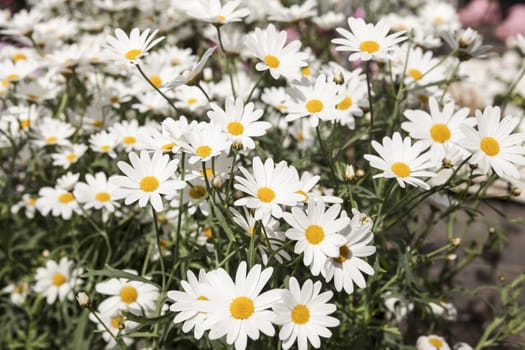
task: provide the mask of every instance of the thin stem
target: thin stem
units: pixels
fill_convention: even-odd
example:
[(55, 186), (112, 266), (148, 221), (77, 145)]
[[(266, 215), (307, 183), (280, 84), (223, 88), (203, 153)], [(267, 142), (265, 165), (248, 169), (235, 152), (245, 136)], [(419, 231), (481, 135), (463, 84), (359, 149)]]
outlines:
[(209, 103), (210, 101), (211, 103), (211, 99), (210, 97), (203, 87), (202, 87), (200, 83), (199, 83), (195, 85), (205, 96)]
[(371, 142), (373, 139), (373, 133), (374, 113), (373, 109), (372, 90), (372, 85), (370, 73), (370, 61), (366, 61), (366, 73), (367, 87), (367, 91), (369, 103), (370, 118), (369, 133), (369, 150), (370, 152)]
[(234, 98), (236, 98), (236, 93), (234, 84), (233, 75), (228, 55), (224, 47), (221, 33), (220, 26), (219, 25), (215, 25), (217, 31), (219, 44), (221, 49), (221, 50), (225, 56), (226, 61), (226, 65), (230, 82), (230, 84), (232, 92)]
[(251, 100), (252, 96), (260, 82), (262, 81), (266, 74), (267, 74), (268, 70), (261, 74), (261, 75), (252, 88), (245, 102), (247, 103), (248, 102)]
[(144, 79), (162, 96), (175, 111), (176, 112), (178, 113), (178, 110), (170, 99), (149, 79), (143, 71), (139, 64), (136, 64), (136, 66), (138, 70)]
[(117, 344), (119, 348), (124, 348), (122, 343), (120, 339), (112, 332), (106, 324), (99, 316), (97, 313), (91, 306), (87, 306), (87, 307), (89, 310), (100, 323), (109, 334), (114, 340)]
[(525, 75), (525, 63), (522, 67), (521, 71), (516, 80), (512, 83), (507, 92), (501, 105), (502, 115), (505, 111), (506, 107), (511, 95), (515, 89), (518, 84)]
[(154, 228), (155, 232), (157, 247), (159, 254), (159, 258), (161, 267), (162, 279), (162, 290), (163, 294), (165, 292), (166, 284), (165, 268), (164, 263), (164, 258), (162, 253), (162, 249), (160, 241), (160, 236), (158, 224), (158, 221), (155, 209), (151, 206), (154, 224)]

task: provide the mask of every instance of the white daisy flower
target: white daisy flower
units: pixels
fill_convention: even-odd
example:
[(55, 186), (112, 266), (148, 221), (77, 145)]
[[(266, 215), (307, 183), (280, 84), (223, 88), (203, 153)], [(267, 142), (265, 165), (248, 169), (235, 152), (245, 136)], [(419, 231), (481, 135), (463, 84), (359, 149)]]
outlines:
[(346, 51), (351, 52), (348, 60), (353, 61), (359, 59), (363, 61), (367, 61), (372, 59), (385, 60), (389, 59), (391, 50), (399, 43), (407, 39), (404, 30), (388, 35), (390, 28), (386, 21), (380, 21), (375, 25), (371, 23), (365, 23), (364, 19), (351, 17), (347, 20), (351, 31), (339, 27), (335, 30), (345, 38), (335, 38), (331, 42), (340, 46), (335, 47), (337, 51)]
[(129, 121), (125, 120), (121, 122), (113, 124), (108, 131), (116, 137), (120, 144), (125, 150), (127, 152), (131, 151), (131, 150), (140, 148), (140, 144), (138, 144), (138, 136), (140, 128), (137, 120), (135, 119)]
[(180, 142), (183, 151), (190, 154), (189, 163), (193, 164), (199, 161), (202, 162), (207, 161), (214, 157), (215, 157), (228, 150), (229, 146), (228, 140), (223, 132), (211, 124), (202, 122), (202, 123), (192, 125), (184, 136), (184, 138)]
[(242, 98), (234, 99), (230, 97), (225, 100), (225, 109), (220, 108), (217, 104), (213, 103), (209, 106), (213, 109), (207, 113), (212, 123), (224, 131), (233, 144), (240, 144), (244, 148), (251, 149), (255, 149), (255, 144), (252, 138), (264, 135), (267, 129), (271, 127), (270, 123), (263, 121), (257, 121), (263, 116), (263, 110), (259, 109), (254, 109), (254, 104), (251, 102), (245, 105)]
[(104, 209), (112, 213), (116, 208), (120, 206), (118, 202), (116, 202), (113, 196), (113, 193), (116, 187), (107, 179), (104, 172), (99, 172), (94, 175), (86, 174), (85, 177), (86, 183), (82, 182), (78, 182), (75, 186), (73, 193), (77, 201), (83, 205), (86, 210), (93, 208), (97, 210)]
[(58, 297), (58, 301), (64, 301), (67, 297), (70, 301), (73, 297), (72, 289), (83, 283), (79, 278), (83, 271), (81, 268), (75, 269), (73, 261), (66, 258), (63, 256), (57, 264), (54, 260), (48, 260), (45, 267), (37, 268), (35, 277), (36, 283), (33, 289), (37, 292), (45, 295), (47, 304), (53, 304)]
[(48, 117), (50, 118), (45, 118), (40, 121), (33, 131), (35, 139), (34, 142), (36, 146), (41, 147), (55, 145), (66, 146), (70, 144), (69, 137), (72, 136), (76, 129), (70, 124)]
[(365, 288), (366, 284), (363, 274), (373, 275), (374, 271), (371, 265), (361, 258), (375, 254), (376, 248), (368, 244), (375, 238), (371, 231), (373, 224), (372, 220), (367, 216), (361, 213), (356, 209), (352, 209), (353, 216), (348, 227), (341, 233), (345, 239), (345, 243), (339, 247), (339, 256), (326, 261), (325, 266), (322, 273), (328, 283), (333, 279), (336, 290), (341, 291), (344, 287), (345, 293), (352, 294), (354, 290), (354, 283), (360, 288)]
[(455, 111), (455, 102), (451, 100), (443, 106), (443, 110), (440, 110), (436, 99), (432, 96), (429, 100), (430, 113), (422, 110), (406, 110), (404, 114), (408, 121), (402, 123), (401, 128), (409, 133), (410, 137), (417, 140), (421, 140), (425, 147), (430, 147), (430, 151), (432, 155), (433, 162), (440, 165), (444, 157), (450, 152), (450, 148), (461, 148), (460, 142), (464, 137), (460, 127), (463, 123), (472, 126), (476, 121), (472, 118), (467, 118), (471, 110), (465, 107)]
[(204, 291), (208, 284), (206, 272), (201, 269), (197, 278), (191, 270), (188, 270), (187, 275), (187, 281), (181, 281), (181, 286), (184, 291), (176, 291), (172, 290), (167, 292), (167, 297), (174, 302), (170, 307), (170, 311), (177, 313), (173, 321), (175, 323), (184, 322), (182, 328), (183, 332), (186, 333), (194, 329), (194, 336), (196, 339), (200, 339), (206, 330), (204, 323), (209, 315), (201, 310), (195, 302), (199, 300), (209, 300)]
[[(204, 107), (208, 107), (209, 102), (206, 96), (198, 87), (194, 86), (180, 86), (175, 89), (173, 96), (176, 100), (174, 105), (178, 108), (188, 110), (193, 112), (202, 111)], [(203, 83), (201, 88), (206, 89)]]
[(393, 320), (399, 324), (405, 317), (409, 313), (414, 309), (414, 303), (410, 302), (405, 299), (401, 297), (392, 296), (392, 292), (388, 291), (390, 292), (385, 293), (385, 297), (384, 304), (386, 308), (386, 316), (387, 320)]
[(240, 206), (245, 206), (255, 210), (255, 218), (258, 220), (265, 216), (270, 215), (276, 218), (280, 218), (283, 212), (280, 205), (293, 206), (304, 199), (303, 195), (297, 193), (300, 189), (300, 185), (297, 178), (296, 170), (288, 165), (285, 161), (282, 161), (275, 166), (272, 158), (268, 158), (263, 165), (260, 157), (255, 157), (252, 164), (253, 172), (253, 176), (248, 170), (243, 167), (238, 167), (244, 177), (240, 176), (235, 177), (236, 182), (234, 188), (247, 194), (249, 196), (236, 200), (233, 205)]
[(187, 10), (187, 14), (191, 17), (217, 25), (222, 25), (228, 23), (241, 21), (243, 18), (248, 16), (251, 12), (246, 8), (242, 8), (238, 9), (238, 7), (241, 3), (241, 0), (231, 0), (222, 5), (220, 0), (198, 0), (193, 2)]
[(319, 124), (319, 120), (326, 121), (332, 120), (336, 118), (336, 106), (341, 100), (341, 96), (338, 95), (338, 87), (332, 80), (328, 81), (326, 75), (322, 74), (317, 77), (315, 83), (311, 83), (307, 80), (303, 80), (300, 84), (295, 84), (289, 93), (293, 100), (288, 103), (286, 121), (290, 122), (302, 117), (310, 116), (310, 123), (315, 127)]
[(320, 293), (323, 284), (318, 280), (314, 283), (309, 279), (305, 282), (301, 288), (295, 277), (289, 278), (289, 289), (285, 289), (281, 291), (281, 302), (274, 304), (272, 307), (275, 313), (275, 323), (282, 326), (278, 336), (282, 341), (283, 349), (289, 349), (296, 341), (299, 350), (307, 350), (309, 342), (316, 349), (321, 347), (320, 337), (326, 338), (330, 338), (332, 334), (328, 327), (335, 327), (341, 324), (339, 320), (329, 315), (336, 311), (336, 306), (327, 302), (332, 298), (333, 294), (331, 291)]
[(51, 154), (51, 158), (53, 159), (53, 165), (57, 166), (61, 166), (62, 168), (67, 169), (74, 163), (78, 161), (84, 154), (88, 148), (86, 145), (80, 144), (73, 144), (68, 146), (63, 149), (58, 153)]
[(455, 350), (473, 350), (473, 349), (469, 344), (462, 342), (455, 344), (453, 348)]
[(259, 28), (255, 28), (255, 32), (248, 35), (245, 40), (245, 44), (252, 54), (262, 61), (256, 64), (256, 70), (261, 71), (269, 70), (271, 75), (274, 79), (278, 79), (281, 75), (289, 79), (300, 78), (300, 68), (308, 65), (306, 61), (308, 54), (299, 51), (301, 45), (301, 41), (295, 40), (286, 45), (287, 34), (284, 30), (278, 33), (274, 25), (270, 24), (264, 31)]
[(391, 178), (395, 178), (401, 187), (405, 189), (405, 183), (428, 190), (430, 186), (418, 177), (430, 177), (435, 176), (434, 172), (427, 170), (435, 166), (431, 159), (432, 154), (428, 152), (421, 154), (429, 147), (421, 142), (417, 142), (412, 145), (411, 138), (407, 136), (404, 140), (399, 133), (395, 132), (392, 138), (388, 137), (383, 137), (383, 143), (381, 144), (374, 140), (372, 142), (372, 146), (379, 156), (367, 154), (363, 157), (369, 161), (371, 166), (384, 172), (380, 174), (374, 175), (374, 178), (380, 177)]
[(522, 145), (525, 140), (525, 133), (521, 132), (511, 134), (521, 121), (518, 117), (507, 116), (501, 119), (501, 111), (499, 107), (488, 106), (482, 111), (476, 109), (477, 130), (470, 126), (462, 124), (461, 129), (465, 136), (461, 143), (465, 147), (474, 153), (469, 162), (479, 165), (483, 173), (487, 174), (490, 167), (499, 176), (509, 176), (517, 179), (520, 178), (520, 174), (515, 164), (525, 165), (525, 147)]
[(26, 217), (30, 219), (34, 218), (34, 217), (36, 210), (37, 197), (28, 193), (25, 193), (22, 197), (22, 199), (16, 203), (11, 207), (11, 213), (14, 214), (19, 213), (20, 209), (24, 208), (24, 212)]
[(405, 84), (409, 84), (413, 83), (417, 86), (423, 86), (443, 80), (446, 78), (445, 66), (440, 63), (438, 58), (434, 58), (431, 50), (423, 51), (423, 49), (419, 47), (411, 48), (408, 54), (408, 58), (405, 63), (408, 47), (404, 47), (399, 52), (400, 57), (403, 57), (400, 61), (393, 65), (393, 71), (399, 75), (406, 74), (401, 78), (405, 80)]
[(53, 216), (60, 216), (65, 220), (69, 220), (74, 212), (78, 214), (80, 213), (80, 209), (76, 200), (71, 192), (57, 185), (55, 188), (49, 187), (44, 187), (39, 190), (39, 197), (36, 203), (36, 207), (42, 215), (46, 216), (50, 211)]
[(263, 269), (257, 263), (247, 272), (247, 265), (244, 261), (239, 264), (234, 282), (225, 269), (218, 269), (207, 274), (209, 287), (204, 289), (209, 300), (200, 302), (202, 310), (208, 313), (208, 317), (204, 323), (204, 327), (210, 328), (209, 338), (213, 340), (226, 335), (226, 343), (235, 345), (235, 350), (244, 350), (247, 345), (247, 338), (258, 340), (260, 332), (271, 337), (275, 332), (272, 322), (274, 317), (273, 312), (269, 309), (279, 298), (279, 290), (275, 289), (260, 293), (271, 277), (273, 271), (271, 267)]
[(450, 350), (450, 348), (445, 339), (439, 336), (435, 335), (429, 335), (427, 336), (422, 336), (418, 337), (416, 344), (416, 349), (419, 350)]
[(129, 63), (136, 64), (140, 58), (148, 54), (148, 51), (164, 39), (164, 37), (154, 38), (158, 30), (153, 31), (150, 35), (150, 29), (145, 29), (141, 34), (139, 28), (133, 28), (129, 36), (121, 29), (117, 28), (115, 31), (115, 37), (111, 36), (107, 38), (108, 44), (104, 53), (105, 58), (122, 63)]
[(129, 157), (131, 165), (121, 160), (117, 164), (120, 169), (126, 176), (112, 176), (109, 182), (117, 188), (112, 192), (115, 199), (125, 198), (125, 204), (128, 205), (137, 201), (140, 207), (145, 207), (149, 202), (153, 206), (154, 210), (158, 212), (162, 211), (164, 206), (160, 195), (168, 195), (187, 186), (184, 181), (172, 179), (174, 175), (179, 162), (177, 159), (169, 160), (169, 156), (164, 154), (160, 151), (154, 152), (151, 159), (147, 151), (142, 151), (139, 156), (133, 152), (129, 153)]
[(289, 7), (285, 7), (279, 2), (271, 2), (270, 10), (271, 10), (268, 20), (272, 21), (285, 22), (292, 23), (304, 19), (316, 16), (317, 14), (317, 7), (318, 5), (316, 0), (307, 0), (300, 3), (302, 4), (294, 4)]
[[(156, 309), (156, 303), (160, 293), (158, 288), (152, 284), (133, 280), (129, 280), (125, 278), (113, 278), (108, 281), (97, 283), (95, 288), (97, 293), (110, 296), (99, 304), (99, 309), (102, 314), (113, 313), (119, 310), (128, 311), (139, 315), (150, 316), (154, 314)], [(126, 270), (126, 272), (136, 274), (136, 272), (131, 270)]]
[(21, 305), (25, 300), (28, 294), (29, 290), (29, 284), (26, 282), (18, 282), (14, 283), (9, 284), (1, 290), (4, 293), (10, 293), (10, 302), (16, 305)]
[(112, 158), (116, 158), (115, 148), (118, 142), (115, 134), (103, 131), (96, 134), (91, 135), (89, 141), (91, 150), (95, 151), (94, 152), (106, 154)]
[(303, 262), (305, 266), (309, 266), (313, 275), (316, 276), (324, 269), (325, 263), (328, 258), (337, 258), (339, 255), (339, 247), (346, 243), (343, 236), (339, 234), (349, 224), (350, 220), (347, 216), (340, 216), (341, 210), (341, 204), (335, 204), (326, 210), (324, 200), (309, 200), (306, 212), (301, 209), (296, 207), (292, 209), (291, 213), (284, 213), (282, 218), (292, 227), (286, 231), (287, 238), (297, 241), (294, 248), (294, 253), (299, 254), (304, 253), (303, 258)]
[(303, 203), (308, 203), (309, 199), (312, 198), (316, 200), (322, 200), (326, 203), (341, 203), (343, 202), (342, 198), (334, 196), (327, 195), (322, 191), (318, 185), (320, 179), (320, 175), (314, 175), (307, 171), (306, 171), (301, 174), (300, 180), (299, 178), (300, 189), (297, 193), (301, 194), (304, 198)]
[[(90, 320), (97, 324), (97, 331), (100, 332), (102, 337), (106, 343), (106, 349), (113, 349), (117, 347), (117, 343), (113, 337), (118, 334), (118, 339), (122, 341), (126, 346), (130, 346), (134, 343), (134, 338), (125, 335), (131, 333), (137, 329), (141, 325), (138, 323), (127, 319), (122, 315), (120, 310), (116, 309), (105, 313), (97, 313), (100, 319), (97, 319), (91, 312), (89, 315)], [(112, 332), (113, 336), (107, 331), (106, 326)], [(100, 323), (101, 320), (104, 324)]]

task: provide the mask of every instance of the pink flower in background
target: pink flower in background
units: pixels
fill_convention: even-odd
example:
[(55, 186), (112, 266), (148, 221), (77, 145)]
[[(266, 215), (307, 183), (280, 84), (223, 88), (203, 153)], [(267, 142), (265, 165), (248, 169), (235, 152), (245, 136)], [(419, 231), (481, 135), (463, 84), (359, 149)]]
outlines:
[(459, 11), (459, 17), (462, 24), (467, 27), (470, 26), (475, 26), (481, 23), (497, 23), (500, 17), (500, 13), (498, 5), (496, 2), (488, 0), (473, 0), (466, 6)]
[(362, 8), (357, 8), (352, 16), (353, 17), (357, 18), (361, 18), (365, 19), (366, 17), (366, 13), (364, 9)]
[(499, 38), (504, 39), (521, 33), (521, 34), (525, 33), (525, 5), (520, 4), (511, 7), (508, 16), (504, 22), (499, 25), (496, 29), (496, 34)]

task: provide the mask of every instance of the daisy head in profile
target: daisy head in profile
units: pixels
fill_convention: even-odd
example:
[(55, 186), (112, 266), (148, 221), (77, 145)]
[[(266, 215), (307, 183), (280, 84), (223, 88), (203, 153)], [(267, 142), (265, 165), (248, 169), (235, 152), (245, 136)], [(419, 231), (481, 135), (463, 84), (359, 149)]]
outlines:
[(82, 269), (74, 269), (74, 262), (65, 257), (62, 257), (58, 263), (53, 260), (48, 260), (45, 267), (41, 267), (37, 269), (35, 278), (36, 280), (35, 291), (44, 295), (48, 304), (53, 304), (56, 300), (63, 301), (67, 298), (67, 299), (71, 300), (73, 296), (72, 289), (83, 282), (77, 277), (83, 272)]
[(424, 177), (431, 177), (436, 175), (435, 172), (428, 170), (436, 165), (431, 160), (431, 152), (424, 152), (429, 146), (421, 142), (417, 142), (412, 145), (412, 141), (410, 137), (405, 137), (403, 140), (399, 132), (395, 132), (392, 138), (388, 137), (383, 137), (383, 143), (381, 144), (376, 141), (372, 141), (372, 146), (379, 156), (368, 154), (364, 155), (364, 158), (369, 161), (371, 166), (384, 172), (380, 174), (374, 175), (374, 178), (380, 177), (391, 178), (395, 178), (401, 187), (404, 188), (406, 183), (416, 187), (420, 187), (424, 189), (430, 189), (430, 186), (424, 181), (419, 178)]
[(241, 4), (241, 0), (235, 0), (227, 1), (223, 6), (220, 0), (198, 0), (193, 2), (187, 10), (188, 15), (202, 21), (208, 22), (218, 26), (228, 23), (236, 22), (240, 22), (243, 18), (248, 16), (251, 12), (246, 8), (237, 8)]
[(385, 21), (379, 21), (377, 24), (365, 23), (364, 19), (351, 17), (347, 19), (350, 31), (343, 28), (337, 28), (336, 31), (344, 37), (331, 40), (333, 44), (339, 45), (335, 49), (338, 51), (350, 52), (349, 61), (359, 60), (366, 61), (374, 59), (379, 60), (386, 60), (390, 57), (390, 53), (395, 46), (407, 39), (404, 31), (399, 31), (389, 35), (390, 27)]
[(140, 58), (147, 55), (148, 51), (164, 39), (164, 37), (154, 38), (158, 30), (156, 30), (151, 33), (149, 28), (140, 33), (139, 29), (134, 27), (128, 36), (122, 29), (118, 28), (115, 31), (115, 37), (111, 36), (107, 38), (108, 44), (106, 48), (104, 56), (108, 59), (122, 63), (127, 63), (136, 64)]
[(307, 350), (309, 342), (315, 349), (320, 348), (321, 342), (319, 337), (330, 338), (332, 334), (328, 327), (335, 327), (341, 324), (339, 320), (329, 315), (336, 311), (336, 305), (328, 302), (334, 294), (330, 291), (321, 293), (322, 283), (318, 281), (314, 283), (309, 279), (301, 287), (295, 277), (291, 277), (289, 281), (289, 289), (285, 289), (281, 290), (281, 302), (274, 304), (272, 307), (275, 313), (275, 323), (282, 326), (278, 336), (282, 342), (283, 349), (289, 349), (296, 341), (299, 350)]
[(501, 119), (501, 111), (499, 107), (488, 106), (482, 111), (476, 109), (477, 130), (470, 126), (465, 124), (461, 125), (461, 129), (465, 137), (461, 143), (474, 154), (469, 162), (479, 164), (482, 171), (487, 174), (490, 168), (499, 176), (509, 176), (515, 178), (520, 178), (520, 174), (515, 164), (525, 165), (525, 146), (522, 145), (525, 140), (525, 132), (512, 133), (516, 128), (520, 122), (520, 117), (507, 116)]
[(130, 164), (120, 160), (117, 164), (120, 169), (126, 176), (111, 176), (110, 183), (116, 187), (113, 193), (114, 199), (120, 199), (125, 198), (125, 204), (128, 205), (137, 201), (140, 207), (145, 207), (149, 202), (156, 212), (163, 210), (163, 204), (161, 196), (171, 194), (176, 190), (184, 188), (186, 184), (184, 181), (173, 179), (179, 160), (170, 160), (168, 155), (164, 155), (162, 151), (158, 150), (150, 157), (147, 151), (141, 151), (140, 156), (133, 152), (129, 153)]

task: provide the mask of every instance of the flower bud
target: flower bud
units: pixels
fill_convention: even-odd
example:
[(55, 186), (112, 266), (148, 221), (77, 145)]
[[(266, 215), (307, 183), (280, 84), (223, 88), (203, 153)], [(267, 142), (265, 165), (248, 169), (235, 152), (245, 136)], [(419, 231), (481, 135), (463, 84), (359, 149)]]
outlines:
[(80, 307), (84, 308), (89, 306), (91, 302), (91, 300), (88, 294), (84, 292), (79, 292), (76, 296), (76, 298), (80, 306)]
[(345, 168), (344, 176), (346, 180), (351, 181), (355, 178), (356, 174), (352, 165), (346, 165)]
[(455, 238), (453, 238), (450, 243), (452, 247), (456, 248), (457, 247), (461, 244), (461, 239), (457, 237)]
[(517, 197), (521, 195), (521, 189), (517, 187), (513, 187), (511, 191), (512, 195)]

